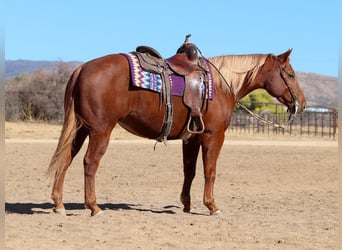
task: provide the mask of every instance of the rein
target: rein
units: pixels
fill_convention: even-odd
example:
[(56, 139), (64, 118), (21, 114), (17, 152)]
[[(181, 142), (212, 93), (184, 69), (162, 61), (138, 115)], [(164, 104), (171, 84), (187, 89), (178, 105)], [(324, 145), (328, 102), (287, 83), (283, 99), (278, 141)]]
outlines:
[(281, 72), (281, 76), (285, 83), (285, 84), (289, 91), (291, 96), (292, 102), (292, 106), (290, 107), (295, 109), (293, 114), (290, 110), (290, 115), (287, 123), (283, 125), (278, 124), (272, 121), (266, 119), (257, 114), (246, 107), (237, 97), (234, 92), (234, 90), (220, 71), (215, 65), (202, 55), (201, 51), (199, 49), (199, 51), (201, 55), (209, 64), (213, 66), (220, 76), (224, 81), (230, 90), (237, 104), (246, 111), (252, 116), (261, 122), (265, 124), (271, 125), (274, 127), (279, 128), (286, 129), (293, 120), (298, 110), (298, 102), (296, 96), (293, 91), (293, 90), (287, 81), (287, 77), (286, 77), (285, 73), (289, 75), (284, 69), (283, 70), (279, 64), (279, 67)]

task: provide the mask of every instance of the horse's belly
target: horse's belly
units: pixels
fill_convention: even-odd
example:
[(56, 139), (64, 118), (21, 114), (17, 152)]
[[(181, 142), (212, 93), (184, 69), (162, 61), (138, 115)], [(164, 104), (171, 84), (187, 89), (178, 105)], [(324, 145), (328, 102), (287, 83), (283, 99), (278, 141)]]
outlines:
[[(152, 107), (157, 110), (143, 113), (139, 112), (132, 112), (126, 117), (120, 120), (119, 124), (130, 133), (143, 137), (151, 139), (155, 139), (160, 135), (164, 122), (164, 116), (166, 115), (164, 109), (160, 110), (159, 111), (159, 107)], [(178, 139), (182, 132), (186, 126), (188, 112), (186, 110), (181, 110), (174, 105), (172, 121), (172, 125), (170, 133), (168, 137), (170, 139)]]

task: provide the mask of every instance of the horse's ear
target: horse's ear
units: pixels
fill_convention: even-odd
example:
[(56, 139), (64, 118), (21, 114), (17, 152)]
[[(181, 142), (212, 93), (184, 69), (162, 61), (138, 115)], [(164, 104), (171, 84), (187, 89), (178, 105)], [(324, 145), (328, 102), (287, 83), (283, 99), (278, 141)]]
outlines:
[(292, 47), (291, 49), (287, 49), (289, 50), (277, 56), (280, 61), (281, 62), (285, 62), (290, 59), (289, 58), (289, 57), (292, 51)]

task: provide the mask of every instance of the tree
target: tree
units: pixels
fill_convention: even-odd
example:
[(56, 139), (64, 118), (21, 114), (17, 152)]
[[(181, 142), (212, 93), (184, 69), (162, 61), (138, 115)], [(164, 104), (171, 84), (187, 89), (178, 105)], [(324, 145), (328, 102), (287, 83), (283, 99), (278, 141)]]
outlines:
[[(263, 111), (268, 111), (272, 113), (277, 112), (281, 112), (285, 111), (283, 106), (278, 104), (272, 96), (268, 94), (266, 90), (262, 89), (257, 89), (252, 92), (243, 98), (242, 97), (241, 101), (247, 108), (256, 113), (259, 113)], [(239, 107), (237, 107), (237, 109), (242, 109)]]

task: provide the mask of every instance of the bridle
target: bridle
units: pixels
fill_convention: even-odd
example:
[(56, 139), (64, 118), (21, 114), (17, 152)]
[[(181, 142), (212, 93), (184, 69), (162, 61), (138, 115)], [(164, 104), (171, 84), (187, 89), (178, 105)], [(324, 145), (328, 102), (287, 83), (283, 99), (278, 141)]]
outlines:
[(290, 114), (287, 123), (283, 125), (278, 124), (272, 121), (268, 120), (261, 116), (248, 109), (236, 96), (232, 86), (230, 85), (224, 76), (217, 67), (200, 53), (203, 58), (211, 65), (212, 65), (219, 74), (220, 76), (224, 81), (230, 90), (237, 104), (255, 118), (265, 124), (271, 125), (277, 128), (280, 128), (285, 129), (291, 124), (295, 117), (298, 111), (299, 104), (296, 96), (292, 88), (288, 82), (288, 81), (287, 77), (292, 75), (286, 71), (281, 66), (279, 62), (278, 61), (278, 65), (280, 70), (281, 79), (282, 78), (286, 86), (289, 91), (291, 97), (291, 101), (292, 101), (288, 108), (288, 112), (290, 112)]
[(279, 61), (278, 64), (280, 68), (280, 73), (283, 80), (286, 86), (289, 91), (291, 97), (291, 101), (292, 101), (288, 108), (288, 112), (290, 112), (289, 118), (288, 121), (289, 125), (293, 121), (298, 111), (299, 104), (296, 96), (292, 88), (288, 82), (287, 76), (295, 77), (293, 76), (280, 66)]

